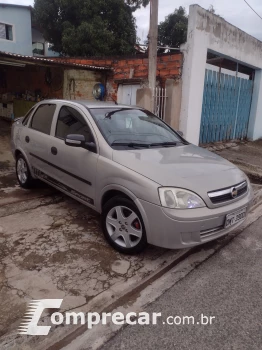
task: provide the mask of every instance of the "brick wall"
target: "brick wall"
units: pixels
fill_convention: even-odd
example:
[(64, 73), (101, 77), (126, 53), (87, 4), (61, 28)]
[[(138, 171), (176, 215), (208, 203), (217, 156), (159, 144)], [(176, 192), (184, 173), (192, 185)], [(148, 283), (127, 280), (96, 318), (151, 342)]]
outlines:
[[(74, 63), (98, 66), (106, 66), (112, 68), (112, 72), (107, 73), (107, 99), (110, 100), (110, 96), (117, 100), (117, 92), (118, 86), (121, 80), (127, 81), (130, 79), (141, 81), (141, 84), (146, 84), (148, 76), (148, 59), (146, 55), (141, 55), (134, 57), (129, 57), (121, 58), (123, 57), (100, 58), (57, 58), (55, 59)], [(172, 79), (179, 80), (181, 76), (181, 72), (183, 59), (183, 55), (180, 53), (172, 53), (170, 54), (163, 54), (158, 56), (157, 61), (157, 81), (160, 86), (164, 86), (166, 79)]]

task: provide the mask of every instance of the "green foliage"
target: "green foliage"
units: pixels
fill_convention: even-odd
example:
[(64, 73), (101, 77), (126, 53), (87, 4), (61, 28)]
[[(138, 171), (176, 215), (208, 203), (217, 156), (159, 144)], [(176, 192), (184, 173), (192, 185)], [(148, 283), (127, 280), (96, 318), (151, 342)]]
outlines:
[(58, 52), (71, 56), (95, 56), (118, 55), (126, 54), (134, 52), (134, 45), (136, 41), (136, 30), (135, 19), (132, 12), (141, 6), (145, 6), (149, 0), (35, 0), (34, 12), (34, 16), (37, 22), (42, 28), (46, 40), (53, 44), (53, 49)]
[(167, 16), (164, 21), (159, 24), (158, 29), (159, 33), (158, 34), (159, 46), (167, 46), (175, 48), (179, 48), (180, 45), (186, 42), (187, 37), (187, 33), (188, 19), (185, 8), (180, 6), (179, 9), (175, 9), (173, 13)]
[(125, 3), (131, 7), (132, 11), (134, 11), (140, 8), (142, 7), (140, 6), (146, 7), (150, 2), (150, 0), (125, 0)]

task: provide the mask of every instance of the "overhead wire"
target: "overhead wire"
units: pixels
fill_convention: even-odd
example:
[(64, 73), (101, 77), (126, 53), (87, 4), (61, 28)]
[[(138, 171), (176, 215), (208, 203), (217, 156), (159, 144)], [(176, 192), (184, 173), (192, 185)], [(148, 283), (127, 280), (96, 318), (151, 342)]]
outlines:
[(257, 16), (259, 16), (262, 20), (262, 18), (254, 9), (246, 0), (244, 0), (246, 4), (250, 7), (255, 14), (257, 14)]

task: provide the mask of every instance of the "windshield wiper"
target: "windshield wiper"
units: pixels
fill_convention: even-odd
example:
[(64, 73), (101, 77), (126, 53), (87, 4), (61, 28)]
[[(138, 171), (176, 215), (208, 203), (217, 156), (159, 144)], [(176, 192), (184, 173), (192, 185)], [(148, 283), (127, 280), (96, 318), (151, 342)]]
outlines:
[(131, 143), (118, 142), (114, 142), (110, 145), (113, 146), (124, 146), (132, 148), (137, 147), (142, 147), (149, 148), (150, 146), (149, 144), (139, 143), (129, 142)]
[(163, 147), (167, 147), (176, 146), (177, 144), (177, 142), (169, 142), (155, 143), (147, 144), (143, 143), (127, 142), (114, 142), (110, 145), (113, 146), (124, 146), (132, 148), (139, 147), (143, 147), (147, 148), (154, 147), (158, 147), (162, 146)]
[(164, 142), (160, 143), (154, 143), (150, 144), (150, 147), (164, 146), (165, 147), (172, 146), (176, 146), (177, 144), (177, 142)]

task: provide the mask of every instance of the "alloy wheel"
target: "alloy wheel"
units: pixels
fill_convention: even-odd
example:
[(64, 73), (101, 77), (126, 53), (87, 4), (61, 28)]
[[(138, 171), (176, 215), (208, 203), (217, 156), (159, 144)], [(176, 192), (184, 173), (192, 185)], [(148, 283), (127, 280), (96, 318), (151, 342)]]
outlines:
[(19, 158), (17, 162), (17, 174), (19, 181), (23, 184), (25, 184), (28, 178), (28, 170), (27, 165), (24, 159), (23, 158)]
[(121, 247), (127, 248), (131, 248), (136, 246), (140, 241), (142, 237), (143, 230), (142, 225), (138, 216), (133, 210), (124, 206), (114, 206), (108, 213), (106, 219), (106, 226), (108, 233), (110, 237), (115, 243)]

